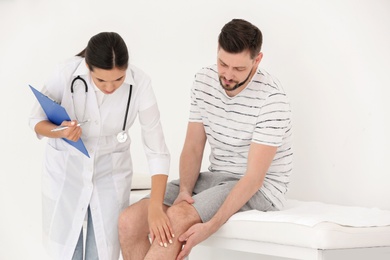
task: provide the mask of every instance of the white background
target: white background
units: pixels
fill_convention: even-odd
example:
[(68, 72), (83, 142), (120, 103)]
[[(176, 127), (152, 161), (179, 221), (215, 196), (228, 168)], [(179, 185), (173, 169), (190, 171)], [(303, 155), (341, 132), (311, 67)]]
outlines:
[[(187, 1), (183, 0), (141, 0), (137, 1), (123, 0), (102, 1), (98, 0), (0, 0), (0, 111), (1, 115), (0, 140), (1, 153), (0, 186), (0, 259), (41, 259), (41, 209), (40, 178), (45, 140), (39, 141), (27, 124), (30, 110), (35, 99), (27, 84), (40, 88), (49, 75), (54, 65), (76, 54), (85, 47), (90, 37), (102, 31), (116, 31), (126, 40), (132, 62), (150, 75), (159, 104), (167, 143), (172, 154), (170, 178), (178, 177), (178, 161), (185, 134), (188, 115), (190, 89), (194, 75), (201, 67), (215, 63), (218, 34), (222, 26), (233, 18), (244, 18), (260, 27), (264, 36), (262, 67), (279, 79), (290, 97), (293, 111), (295, 164), (288, 197), (297, 199), (320, 201), (339, 204), (390, 209), (390, 172), (389, 168), (390, 124), (390, 2), (386, 0), (303, 1), (293, 0), (252, 1), (206, 0)], [(139, 134), (138, 124), (130, 131), (133, 139), (132, 151), (136, 172), (148, 174)]]

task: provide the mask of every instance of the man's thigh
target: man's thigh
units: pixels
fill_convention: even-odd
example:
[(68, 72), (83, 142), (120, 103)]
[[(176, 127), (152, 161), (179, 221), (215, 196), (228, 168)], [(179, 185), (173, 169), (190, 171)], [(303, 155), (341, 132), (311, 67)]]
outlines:
[[(237, 175), (206, 172), (201, 172), (198, 179), (196, 183), (192, 194), (194, 201), (193, 205), (200, 217), (203, 222), (208, 221), (216, 212), (220, 207), (225, 199), (239, 179)], [(164, 200), (164, 204), (171, 206), (174, 202), (178, 195), (180, 190), (180, 180), (174, 180), (168, 183)]]
[[(195, 202), (192, 204), (198, 213), (202, 221), (205, 222), (211, 219), (222, 205), (228, 195), (236, 184), (240, 179), (240, 176), (227, 173), (223, 173), (201, 172), (197, 181), (192, 195)], [(261, 191), (257, 191), (255, 194), (239, 211), (245, 211), (254, 209), (264, 211), (274, 210), (273, 206), (264, 196)], [(180, 192), (180, 180), (174, 180), (168, 183), (164, 200), (164, 204), (171, 207)]]

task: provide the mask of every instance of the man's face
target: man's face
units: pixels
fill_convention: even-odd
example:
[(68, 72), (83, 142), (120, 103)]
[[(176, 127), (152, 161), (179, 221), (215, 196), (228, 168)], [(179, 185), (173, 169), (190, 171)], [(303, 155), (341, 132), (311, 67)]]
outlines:
[[(221, 48), (219, 48), (217, 58), (217, 60), (219, 79), (222, 87), (227, 91), (233, 91), (240, 87), (245, 87), (255, 72), (258, 65), (262, 57), (261, 52), (255, 59), (251, 59), (249, 51), (245, 51), (241, 53), (234, 54), (226, 52)], [(242, 86), (238, 85), (243, 82)]]

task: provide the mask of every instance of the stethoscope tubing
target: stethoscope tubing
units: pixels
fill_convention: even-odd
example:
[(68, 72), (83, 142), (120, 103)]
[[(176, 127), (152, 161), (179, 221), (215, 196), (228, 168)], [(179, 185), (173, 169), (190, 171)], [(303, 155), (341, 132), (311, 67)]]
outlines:
[(88, 86), (85, 80), (79, 76), (78, 76), (72, 80), (71, 87), (71, 92), (73, 95), (74, 91), (74, 84), (76, 80), (81, 80), (83, 83), (85, 87), (85, 92), (88, 92)]
[(125, 131), (126, 124), (127, 122), (127, 118), (129, 110), (131, 100), (132, 92), (132, 85), (130, 85), (130, 87), (128, 99), (126, 110), (125, 114), (124, 121), (122, 129), (122, 131)]
[[(121, 134), (124, 136), (124, 140), (123, 143), (127, 138), (127, 136), (125, 132), (127, 120), (129, 109), (131, 101), (132, 91), (132, 85), (130, 85), (129, 94), (126, 108), (123, 125), (122, 130), (122, 132), (117, 135)], [(85, 91), (87, 94), (88, 90), (88, 86), (86, 82), (82, 77), (78, 76), (72, 80), (71, 84), (71, 88), (70, 89), (73, 97), (74, 91), (74, 84), (77, 80), (81, 80), (83, 83), (85, 87)], [(123, 142), (119, 140), (119, 136), (117, 141), (121, 142)]]

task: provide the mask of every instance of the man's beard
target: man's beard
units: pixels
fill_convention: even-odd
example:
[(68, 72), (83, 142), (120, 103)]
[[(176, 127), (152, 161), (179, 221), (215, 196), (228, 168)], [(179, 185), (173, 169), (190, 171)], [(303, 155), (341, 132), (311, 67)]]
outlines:
[(240, 83), (236, 82), (236, 86), (235, 84), (232, 88), (228, 88), (230, 87), (224, 85), (221, 79), (222, 77), (221, 75), (219, 78), (220, 84), (223, 88), (224, 90), (229, 91), (233, 91), (245, 84), (248, 80), (252, 72), (253, 68), (252, 68), (246, 79)]

